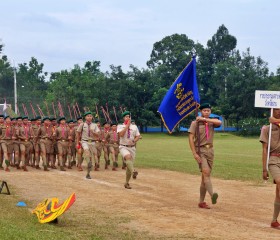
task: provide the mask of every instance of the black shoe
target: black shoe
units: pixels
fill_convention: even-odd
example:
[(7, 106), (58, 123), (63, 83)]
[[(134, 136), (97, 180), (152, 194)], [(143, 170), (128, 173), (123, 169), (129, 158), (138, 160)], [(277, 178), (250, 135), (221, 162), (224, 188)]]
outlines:
[(91, 177), (88, 173), (86, 176), (87, 179), (91, 179)]
[(125, 185), (124, 183), (124, 187), (127, 189), (132, 189), (130, 185), (128, 184), (130, 183), (126, 183)]
[(133, 179), (136, 179), (138, 174), (137, 170), (136, 172), (135, 170), (133, 173)]

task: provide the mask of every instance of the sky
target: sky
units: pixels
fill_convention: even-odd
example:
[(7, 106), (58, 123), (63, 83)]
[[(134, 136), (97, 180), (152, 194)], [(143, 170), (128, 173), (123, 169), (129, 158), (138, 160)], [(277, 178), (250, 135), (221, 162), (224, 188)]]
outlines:
[(0, 0), (0, 42), (5, 45), (2, 54), (7, 55), (10, 61), (16, 64), (27, 63), (34, 57), (44, 65), (44, 72), (54, 72), (73, 69), (75, 63), (83, 67), (87, 61), (101, 61), (101, 71), (110, 71), (110, 65), (121, 66), (124, 71), (128, 71), (130, 63), (139, 68), (147, 68), (146, 63), (149, 59), (153, 48), (153, 44), (172, 34), (184, 34), (194, 41), (206, 46), (207, 42), (217, 31), (220, 25), (224, 24), (231, 34), (237, 38), (237, 49), (244, 53), (249, 47), (251, 54), (256, 57), (260, 56), (268, 65), (270, 71), (275, 73), (280, 64), (280, 19), (279, 15), (280, 5), (280, 0), (159, 0), (14, 0)]

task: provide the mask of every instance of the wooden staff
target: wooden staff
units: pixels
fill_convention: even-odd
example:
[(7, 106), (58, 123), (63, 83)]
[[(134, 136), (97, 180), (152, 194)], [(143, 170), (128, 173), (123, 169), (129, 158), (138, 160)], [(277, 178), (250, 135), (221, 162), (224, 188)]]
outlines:
[(97, 104), (95, 105), (96, 109), (96, 113), (98, 117), (98, 121), (100, 122), (100, 118), (98, 110)]
[(80, 117), (81, 115), (81, 113), (78, 105), (76, 101), (76, 106), (78, 110)]
[(55, 119), (56, 117), (56, 113), (54, 105), (54, 102), (52, 102), (53, 112)]
[(44, 114), (41, 109), (39, 105), (37, 103), (37, 107), (39, 112), (42, 118), (44, 115)]
[(71, 110), (69, 105), (68, 103), (68, 107), (70, 118), (73, 119), (72, 116)]
[(37, 115), (35, 110), (31, 102), (30, 101), (30, 105), (33, 115), (34, 119), (36, 116)]
[(50, 116), (50, 112), (46, 101), (44, 101), (47, 111), (49, 117)]
[(118, 121), (115, 107), (113, 106), (114, 113), (117, 124), (118, 122)]
[(77, 120), (78, 116), (75, 106), (76, 105), (73, 105), (73, 109), (74, 115)]

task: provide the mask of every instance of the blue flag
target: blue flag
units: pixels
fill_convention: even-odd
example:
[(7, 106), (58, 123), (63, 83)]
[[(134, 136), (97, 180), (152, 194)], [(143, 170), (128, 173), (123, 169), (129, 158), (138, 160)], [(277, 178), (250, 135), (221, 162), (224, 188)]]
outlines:
[(197, 83), (196, 76), (196, 61), (194, 56), (189, 64), (185, 68), (172, 85), (166, 94), (158, 110), (160, 114), (165, 126), (170, 134), (177, 125), (182, 120), (191, 113), (199, 106), (200, 100)]

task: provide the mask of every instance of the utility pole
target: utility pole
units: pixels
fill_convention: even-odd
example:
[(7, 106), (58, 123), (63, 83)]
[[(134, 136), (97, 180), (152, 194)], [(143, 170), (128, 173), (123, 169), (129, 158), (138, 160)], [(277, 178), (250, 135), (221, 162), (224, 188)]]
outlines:
[(14, 107), (16, 115), (18, 113), (17, 104), (17, 84), (16, 75), (16, 71), (15, 62), (14, 65), (14, 69), (13, 67), (14, 73), (14, 99), (15, 107)]

